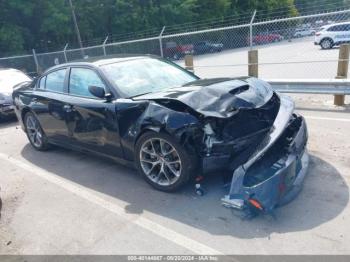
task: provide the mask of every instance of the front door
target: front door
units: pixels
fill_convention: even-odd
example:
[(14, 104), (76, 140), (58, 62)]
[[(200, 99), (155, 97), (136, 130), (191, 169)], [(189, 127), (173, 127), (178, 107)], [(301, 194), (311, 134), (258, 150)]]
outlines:
[(66, 109), (66, 122), (71, 143), (76, 146), (92, 151), (105, 154), (116, 157), (122, 157), (122, 152), (120, 142), (119, 131), (115, 104), (112, 102), (108, 102), (104, 99), (97, 98), (90, 93), (88, 89), (89, 86), (98, 86), (106, 89), (106, 85), (102, 80), (96, 71), (90, 68), (78, 67), (71, 67), (70, 72), (68, 86), (70, 101), (65, 105)]

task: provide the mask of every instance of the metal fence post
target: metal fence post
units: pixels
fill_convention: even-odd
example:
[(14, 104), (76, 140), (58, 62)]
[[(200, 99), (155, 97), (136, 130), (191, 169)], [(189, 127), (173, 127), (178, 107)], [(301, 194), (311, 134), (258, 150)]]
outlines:
[(249, 38), (250, 44), (250, 48), (252, 51), (253, 45), (253, 23), (256, 15), (256, 11), (255, 9), (251, 19), (249, 28), (250, 32), (249, 31), (250, 35)]
[(249, 50), (248, 53), (248, 75), (254, 77), (258, 77), (258, 50)]
[(67, 64), (68, 61), (66, 53), (66, 50), (68, 46), (68, 43), (67, 43), (64, 48), (63, 51), (65, 61)]
[(109, 37), (107, 36), (104, 41), (102, 45), (104, 56), (106, 56), (106, 47), (105, 47)]
[[(336, 79), (342, 79), (347, 78), (348, 72), (349, 61), (350, 45), (348, 44), (344, 44), (340, 46), (339, 53), (339, 58), (338, 63), (337, 74)], [(334, 98), (334, 105), (336, 105), (340, 106), (344, 105), (345, 100), (345, 96), (343, 95), (335, 95)]]
[(163, 27), (160, 34), (159, 33), (159, 38), (160, 52), (161, 57), (163, 57), (164, 54), (163, 53), (162, 37), (162, 36), (165, 30), (165, 26), (163, 26)]
[(33, 56), (36, 67), (36, 72), (39, 73), (41, 73), (39, 71), (40, 69), (36, 53), (35, 49), (32, 49)]
[(193, 55), (186, 55), (185, 58), (185, 66), (186, 70), (193, 72), (194, 72), (194, 66), (193, 59)]

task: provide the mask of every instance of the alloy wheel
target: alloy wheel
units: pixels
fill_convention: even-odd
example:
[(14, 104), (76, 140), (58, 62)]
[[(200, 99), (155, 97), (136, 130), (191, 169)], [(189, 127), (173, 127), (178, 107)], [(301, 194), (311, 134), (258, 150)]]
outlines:
[(331, 47), (331, 43), (330, 40), (323, 40), (322, 43), (322, 47), (325, 49), (329, 49)]
[(174, 146), (165, 140), (160, 138), (152, 138), (145, 141), (142, 145), (140, 151), (140, 163), (143, 171), (150, 180), (155, 183), (161, 186), (168, 186), (174, 184), (180, 178), (182, 166), (181, 160), (179, 155)]
[(26, 129), (30, 140), (35, 147), (39, 148), (42, 146), (43, 142), (43, 135), (39, 124), (37, 120), (34, 116), (30, 115), (26, 118)]

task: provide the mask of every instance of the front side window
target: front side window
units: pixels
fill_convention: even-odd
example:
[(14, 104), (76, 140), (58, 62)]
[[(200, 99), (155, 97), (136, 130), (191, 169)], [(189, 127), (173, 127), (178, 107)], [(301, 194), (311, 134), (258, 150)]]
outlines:
[(64, 93), (64, 83), (66, 71), (66, 69), (61, 69), (59, 70), (58, 70), (48, 74), (46, 77), (46, 89), (51, 91)]
[(105, 88), (105, 85), (97, 74), (97, 73), (90, 69), (84, 68), (72, 68), (71, 70), (69, 84), (69, 93), (73, 95), (88, 97), (91, 97), (96, 98), (88, 90), (89, 86), (96, 86)]
[(197, 80), (197, 77), (170, 63), (161, 60), (148, 58), (141, 58), (122, 62), (103, 65), (101, 68), (109, 79), (116, 84), (125, 97), (130, 97), (153, 92), (164, 91), (174, 87), (178, 87), (190, 82)]

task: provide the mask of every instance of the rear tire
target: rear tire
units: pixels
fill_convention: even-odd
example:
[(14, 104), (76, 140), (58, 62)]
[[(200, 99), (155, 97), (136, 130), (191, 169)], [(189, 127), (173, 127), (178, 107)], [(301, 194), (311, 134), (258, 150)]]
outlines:
[(320, 43), (321, 48), (325, 50), (327, 49), (331, 49), (333, 46), (333, 41), (331, 39), (327, 38), (325, 39), (323, 39)]
[(49, 147), (48, 141), (46, 136), (41, 127), (39, 122), (33, 113), (29, 112), (25, 114), (24, 119), (24, 124), (26, 133), (29, 140), (31, 144), (34, 148), (35, 149), (39, 151), (44, 151), (48, 149)]
[(176, 191), (186, 184), (192, 176), (196, 163), (196, 159), (187, 152), (184, 147), (179, 144), (174, 138), (164, 133), (146, 132), (138, 139), (135, 148), (135, 159), (138, 170), (142, 177), (153, 187), (161, 191), (170, 192)]

